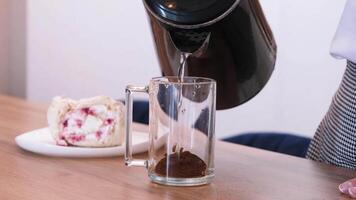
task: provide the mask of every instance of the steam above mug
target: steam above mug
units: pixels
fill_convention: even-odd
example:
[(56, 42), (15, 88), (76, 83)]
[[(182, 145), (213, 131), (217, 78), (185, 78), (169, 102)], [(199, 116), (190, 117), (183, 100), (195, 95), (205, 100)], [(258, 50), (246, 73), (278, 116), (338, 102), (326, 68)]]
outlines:
[(177, 76), (182, 53), (193, 53), (188, 58), (184, 76), (195, 76), (212, 78), (217, 81), (217, 109), (227, 109), (240, 105), (253, 97), (262, 89), (269, 79), (273, 71), (276, 59), (276, 45), (272, 33), (261, 8), (258, 0), (143, 0), (148, 14), (161, 70), (163, 76)]

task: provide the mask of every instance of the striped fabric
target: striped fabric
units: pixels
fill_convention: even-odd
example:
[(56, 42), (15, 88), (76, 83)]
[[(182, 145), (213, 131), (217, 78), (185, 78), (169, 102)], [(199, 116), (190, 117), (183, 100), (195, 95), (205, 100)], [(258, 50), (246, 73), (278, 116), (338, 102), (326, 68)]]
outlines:
[(333, 99), (329, 110), (319, 126), (313, 139), (308, 149), (307, 158), (317, 161), (348, 168), (356, 169), (356, 63), (348, 62), (341, 84)]

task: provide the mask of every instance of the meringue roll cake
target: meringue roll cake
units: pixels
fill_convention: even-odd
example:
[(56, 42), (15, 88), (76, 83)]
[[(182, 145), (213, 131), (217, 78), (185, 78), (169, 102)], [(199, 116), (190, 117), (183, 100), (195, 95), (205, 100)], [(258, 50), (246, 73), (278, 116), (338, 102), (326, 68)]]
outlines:
[(92, 147), (104, 147), (117, 146), (122, 144), (124, 139), (124, 105), (121, 103), (109, 97), (101, 96), (76, 101), (68, 98), (58, 97), (54, 98), (48, 110), (48, 114), (47, 115), (49, 126), (51, 133), (58, 145), (65, 146)]

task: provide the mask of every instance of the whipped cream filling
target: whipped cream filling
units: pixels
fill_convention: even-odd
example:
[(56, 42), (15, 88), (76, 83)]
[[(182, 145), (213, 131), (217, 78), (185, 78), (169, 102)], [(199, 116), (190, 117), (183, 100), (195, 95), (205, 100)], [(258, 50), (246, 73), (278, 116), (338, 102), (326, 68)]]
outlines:
[(62, 121), (61, 126), (60, 138), (70, 144), (87, 141), (100, 141), (104, 139), (110, 134), (111, 134), (114, 127), (115, 113), (109, 110), (106, 106), (102, 105), (96, 105), (89, 107), (79, 108), (67, 113), (64, 117)]

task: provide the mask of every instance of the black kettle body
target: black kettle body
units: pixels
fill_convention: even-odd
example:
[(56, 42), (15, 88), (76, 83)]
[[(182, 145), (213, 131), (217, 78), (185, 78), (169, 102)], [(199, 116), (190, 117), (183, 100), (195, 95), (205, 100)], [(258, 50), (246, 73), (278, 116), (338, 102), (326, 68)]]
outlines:
[(269, 79), (274, 69), (276, 58), (276, 44), (269, 26), (266, 20), (258, 0), (144, 0), (145, 7), (148, 12), (151, 27), (162, 74), (165, 76), (177, 76), (182, 52), (195, 52), (203, 46), (207, 46), (196, 55), (188, 57), (187, 62), (186, 76), (191, 76), (208, 77), (217, 81), (217, 109), (227, 109), (240, 105), (252, 98), (262, 89)]

